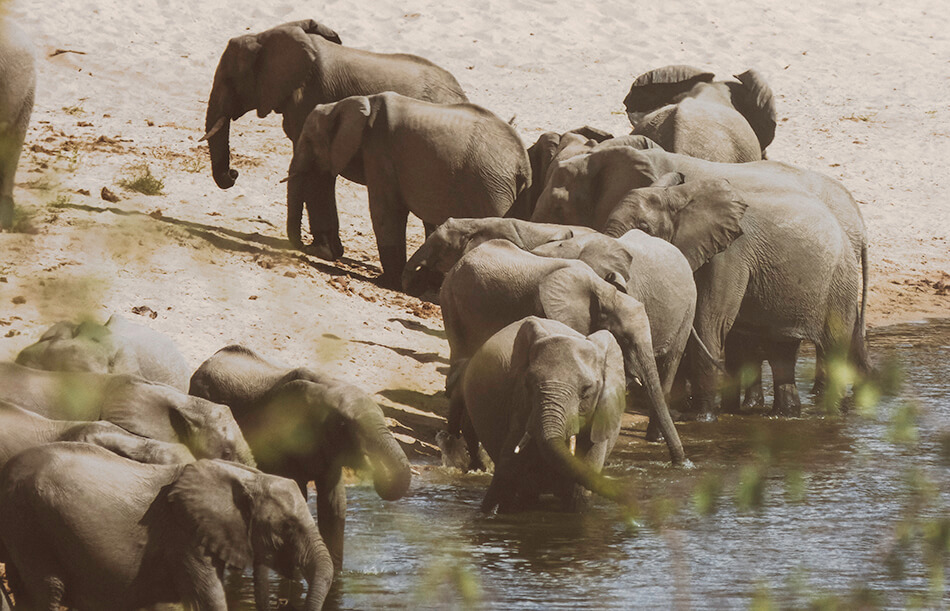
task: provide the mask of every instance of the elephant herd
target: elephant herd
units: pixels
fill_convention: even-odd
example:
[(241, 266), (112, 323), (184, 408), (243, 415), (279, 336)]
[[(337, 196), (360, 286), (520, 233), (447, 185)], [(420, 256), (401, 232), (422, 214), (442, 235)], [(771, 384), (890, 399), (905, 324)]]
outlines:
[[(239, 176), (230, 166), (229, 123), (254, 109), (260, 118), (277, 111), (295, 148), (286, 182), (290, 245), (330, 261), (343, 255), (335, 192), (337, 175), (365, 185), (382, 268), (381, 285), (415, 294), (437, 289), (451, 356), (446, 382), (449, 409), (444, 452), (463, 443), (472, 469), (495, 465), (482, 510), (513, 511), (533, 506), (542, 494), (553, 494), (567, 511), (581, 510), (593, 492), (622, 502), (628, 493), (600, 473), (619, 436), (623, 414), (631, 401), (650, 414), (647, 439), (666, 442), (673, 464), (688, 464), (675, 419), (715, 420), (720, 411), (737, 413), (761, 395), (761, 380), (743, 390), (738, 374), (769, 361), (774, 381), (773, 416), (800, 416), (794, 369), (802, 340), (814, 344), (818, 360), (816, 388), (822, 389), (832, 358), (847, 357), (861, 372), (870, 370), (864, 332), (868, 282), (866, 229), (856, 202), (841, 184), (819, 173), (764, 159), (776, 127), (775, 99), (761, 75), (750, 69), (728, 82), (686, 65), (661, 67), (636, 78), (624, 102), (634, 131), (620, 138), (591, 127), (542, 134), (527, 150), (511, 125), (471, 103), (452, 74), (423, 58), (346, 48), (336, 31), (306, 19), (230, 39), (215, 72), (205, 125), (214, 181), (226, 190)], [(268, 606), (267, 568), (291, 577), (298, 570), (308, 582), (307, 609), (319, 609), (342, 562), (346, 504), (342, 468), (367, 469), (381, 498), (396, 501), (408, 492), (412, 469), (375, 402), (363, 390), (311, 369), (277, 364), (241, 345), (222, 348), (192, 373), (170, 340), (115, 315), (106, 324), (60, 322), (0, 370), (0, 554), (17, 602), (28, 608), (135, 608), (180, 600), (201, 609), (226, 609), (223, 569), (252, 567), (258, 608)], [(426, 243), (406, 262), (406, 224), (410, 211), (426, 225)], [(13, 212), (0, 166), (0, 223)], [(316, 523), (304, 503), (310, 481), (316, 485)], [(311, 242), (305, 246), (301, 228), (306, 208)]]

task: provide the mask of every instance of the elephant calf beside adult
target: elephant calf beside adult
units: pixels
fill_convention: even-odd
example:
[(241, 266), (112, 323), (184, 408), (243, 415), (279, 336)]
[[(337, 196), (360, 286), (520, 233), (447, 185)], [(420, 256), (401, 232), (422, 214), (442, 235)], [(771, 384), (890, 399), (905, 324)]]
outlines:
[(369, 96), (355, 96), (336, 103), (316, 107), (310, 115), (296, 145), (288, 182), (288, 232), (292, 241), (299, 243), (299, 227), (302, 208), (306, 201), (314, 240), (312, 251), (323, 258), (334, 259), (342, 255), (342, 245), (332, 239), (339, 234), (336, 211), (327, 192), (311, 192), (314, 185), (324, 185), (333, 190), (333, 178), (355, 161), (363, 168), (369, 199), (369, 209), (383, 270), (382, 285), (398, 288), (406, 261), (406, 224), (410, 211), (431, 228), (453, 217), (503, 216), (519, 197), (526, 196), (531, 183), (531, 163), (518, 135), (511, 126), (487, 110), (471, 104), (440, 105), (413, 99), (390, 92)]
[(647, 136), (668, 151), (714, 161), (739, 163), (764, 159), (767, 146), (773, 141), (776, 126), (776, 112), (773, 94), (762, 76), (752, 69), (736, 76), (738, 81), (713, 81), (714, 75), (689, 66), (673, 65), (655, 69), (637, 77), (624, 101), (635, 134)]
[(162, 603), (183, 603), (190, 609), (225, 611), (229, 608), (223, 581), (225, 569), (253, 566), (256, 608), (269, 609), (268, 567), (291, 579), (298, 569), (308, 584), (305, 609), (319, 611), (332, 582), (333, 569), (328, 553), (306, 505), (293, 482), (227, 461), (203, 460), (184, 465), (143, 465), (93, 445), (82, 443), (55, 443), (28, 450), (14, 457), (0, 473), (0, 559), (5, 562), (19, 609), (60, 609), (60, 605), (84, 609), (127, 609), (154, 608)]
[(346, 493), (342, 475), (343, 467), (362, 469), (368, 467), (372, 474), (376, 491), (384, 500), (397, 500), (407, 493), (411, 480), (411, 469), (408, 459), (388, 428), (381, 409), (365, 392), (354, 386), (304, 368), (291, 368), (271, 362), (243, 346), (233, 345), (220, 350), (198, 367), (191, 380), (191, 393), (229, 406), (245, 434), (262, 471), (294, 479), (306, 498), (308, 481), (314, 481), (317, 493), (317, 522), (338, 570), (342, 565), (346, 504)]

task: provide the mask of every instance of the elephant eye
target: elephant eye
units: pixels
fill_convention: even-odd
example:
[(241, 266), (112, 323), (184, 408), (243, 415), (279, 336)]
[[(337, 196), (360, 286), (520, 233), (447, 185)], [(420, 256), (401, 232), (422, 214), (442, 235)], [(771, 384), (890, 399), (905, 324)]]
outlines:
[(652, 235), (649, 224), (645, 221), (639, 221), (637, 225), (637, 228), (646, 233)]
[(232, 460), (233, 454), (233, 452), (231, 448), (224, 448), (222, 452), (221, 453), (221, 458), (225, 460)]
[(581, 393), (580, 395), (582, 399), (586, 399), (590, 397), (592, 393), (593, 388), (593, 384), (587, 384), (581, 389)]

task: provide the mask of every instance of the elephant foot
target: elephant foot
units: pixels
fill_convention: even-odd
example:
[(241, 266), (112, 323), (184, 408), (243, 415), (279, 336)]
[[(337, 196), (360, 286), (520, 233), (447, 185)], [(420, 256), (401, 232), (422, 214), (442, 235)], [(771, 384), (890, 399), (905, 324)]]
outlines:
[(659, 442), (665, 440), (659, 426), (656, 422), (654, 418), (651, 418), (648, 424), (645, 437), (648, 442)]
[(810, 392), (813, 396), (820, 397), (823, 395), (826, 389), (826, 382), (824, 378), (816, 377), (814, 384)]
[(393, 273), (384, 273), (378, 277), (377, 282), (379, 287), (397, 291), (402, 291), (401, 279), (400, 275)]
[(5, 230), (11, 230), (14, 222), (14, 211), (12, 198), (0, 198), (0, 229)]
[(711, 410), (699, 411), (693, 411), (677, 412), (673, 410), (670, 410), (670, 414), (672, 419), (677, 422), (715, 422), (718, 420), (718, 416), (716, 412)]
[(801, 404), (798, 391), (794, 384), (788, 383), (780, 385), (775, 388), (775, 397), (773, 407), (770, 415), (774, 417), (800, 417), (801, 413)]
[(764, 407), (764, 395), (761, 385), (753, 385), (746, 389), (742, 403), (741, 410), (762, 410)]
[(338, 235), (333, 232), (314, 233), (312, 244), (304, 247), (303, 250), (306, 254), (330, 261), (338, 260), (343, 254), (344, 250)]

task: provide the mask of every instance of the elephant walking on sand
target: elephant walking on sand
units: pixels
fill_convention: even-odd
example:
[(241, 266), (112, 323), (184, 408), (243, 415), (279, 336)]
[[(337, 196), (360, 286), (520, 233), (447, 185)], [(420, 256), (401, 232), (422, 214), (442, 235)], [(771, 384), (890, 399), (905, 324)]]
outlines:
[[(678, 245), (696, 271), (697, 301), (695, 327), (699, 338), (716, 360), (721, 359), (727, 336), (752, 337), (772, 365), (775, 388), (774, 415), (799, 415), (801, 406), (793, 378), (800, 341), (812, 341), (822, 362), (836, 352), (849, 356), (861, 371), (870, 370), (864, 335), (867, 292), (867, 235), (862, 217), (852, 196), (841, 184), (821, 174), (770, 161), (746, 163), (716, 163), (661, 151), (617, 147), (560, 163), (552, 182), (558, 186), (545, 192), (536, 212), (537, 221), (581, 223), (618, 237), (634, 227)], [(719, 371), (693, 348), (688, 348), (694, 404), (702, 418), (715, 418)], [(739, 411), (738, 392), (731, 391), (722, 398), (726, 411)], [(599, 193), (593, 201), (588, 194)]]
[(191, 381), (191, 393), (229, 406), (247, 438), (263, 471), (294, 479), (306, 499), (308, 481), (314, 481), (317, 493), (317, 522), (337, 569), (342, 566), (346, 505), (346, 493), (342, 475), (342, 468), (370, 469), (378, 496), (386, 500), (397, 500), (405, 495), (411, 483), (411, 468), (407, 457), (388, 428), (382, 411), (367, 393), (357, 387), (304, 368), (291, 368), (271, 362), (244, 346), (232, 345), (219, 350), (196, 370)]
[[(606, 482), (600, 472), (618, 437), (624, 405), (625, 384), (623, 359), (616, 341), (605, 329), (586, 336), (556, 321), (531, 316), (506, 326), (485, 342), (465, 364), (451, 401), (466, 411), (478, 436), (495, 465), (494, 474), (481, 506), (484, 511), (511, 511), (529, 507), (541, 493), (554, 492), (569, 510), (583, 510), (589, 489), (614, 499), (619, 495)], [(574, 438), (575, 448), (569, 446)]]
[(673, 65), (652, 70), (638, 77), (633, 83), (624, 101), (635, 134), (647, 136), (668, 151), (714, 161), (739, 163), (764, 159), (767, 146), (773, 141), (776, 126), (776, 112), (773, 94), (762, 76), (755, 69), (736, 75), (737, 81), (713, 81), (714, 75), (689, 66)]
[(183, 465), (146, 465), (123, 458), (97, 446), (83, 443), (55, 443), (28, 450), (10, 460), (0, 474), (0, 561), (5, 562), (18, 606), (28, 609), (59, 609), (61, 604), (71, 608), (125, 610), (176, 602), (201, 611), (227, 611), (223, 579), (225, 569), (253, 566), (256, 608), (269, 609), (268, 567), (291, 579), (299, 569), (308, 584), (305, 609), (319, 611), (332, 582), (333, 568), (329, 554), (294, 482), (227, 461), (203, 460)]
[(14, 211), (13, 190), (16, 171), (33, 108), (36, 76), (33, 46), (26, 34), (4, 15), (0, 15), (0, 230), (8, 230), (13, 227)]
[[(581, 261), (541, 257), (521, 250), (506, 240), (491, 240), (468, 252), (446, 276), (440, 294), (444, 322), (451, 353), (451, 366), (447, 388), (451, 397), (458, 367), (496, 332), (511, 322), (532, 315), (556, 320), (583, 334), (590, 334), (603, 329), (610, 331), (616, 339), (623, 355), (627, 376), (643, 387), (648, 398), (651, 417), (657, 419), (659, 428), (666, 440), (674, 465), (686, 462), (683, 447), (670, 416), (656, 364), (649, 321), (643, 303), (615, 287), (623, 282), (620, 274), (612, 274), (609, 282), (601, 278), (586, 264)], [(461, 426), (461, 414), (450, 406), (449, 433), (456, 436)], [(470, 456), (474, 456), (471, 440), (468, 440)]]
[(300, 244), (299, 229), (302, 206), (306, 203), (314, 237), (313, 253), (331, 260), (342, 254), (335, 208), (325, 205), (333, 200), (321, 189), (333, 189), (334, 178), (355, 161), (362, 167), (368, 191), (370, 214), (383, 270), (382, 285), (398, 288), (406, 261), (406, 222), (411, 211), (431, 229), (452, 217), (503, 216), (520, 196), (526, 197), (531, 181), (531, 165), (526, 151), (515, 129), (492, 113), (472, 104), (443, 105), (420, 101), (391, 92), (369, 96), (354, 96), (333, 104), (317, 106), (311, 113), (296, 145), (288, 182), (288, 233), (292, 242)]

